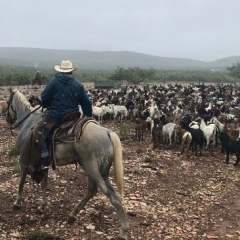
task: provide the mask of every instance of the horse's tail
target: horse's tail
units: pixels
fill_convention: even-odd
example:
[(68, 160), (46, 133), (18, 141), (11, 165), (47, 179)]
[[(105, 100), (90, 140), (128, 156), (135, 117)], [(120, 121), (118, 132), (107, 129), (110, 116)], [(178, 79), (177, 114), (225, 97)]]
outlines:
[(113, 163), (114, 169), (114, 176), (117, 187), (118, 190), (123, 200), (124, 197), (123, 186), (123, 181), (124, 173), (122, 155), (122, 149), (121, 142), (118, 136), (115, 132), (110, 132), (109, 135), (114, 147), (114, 159)]

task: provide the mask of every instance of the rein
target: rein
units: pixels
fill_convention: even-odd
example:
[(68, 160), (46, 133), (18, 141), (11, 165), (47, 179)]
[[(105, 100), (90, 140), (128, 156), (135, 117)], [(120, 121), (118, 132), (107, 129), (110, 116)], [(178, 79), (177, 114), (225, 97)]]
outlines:
[(15, 125), (16, 126), (11, 125), (10, 128), (10, 129), (12, 136), (14, 136), (12, 130), (16, 129), (19, 125), (25, 121), (30, 115), (36, 111), (41, 108), (41, 104), (40, 106), (36, 108), (28, 114)]

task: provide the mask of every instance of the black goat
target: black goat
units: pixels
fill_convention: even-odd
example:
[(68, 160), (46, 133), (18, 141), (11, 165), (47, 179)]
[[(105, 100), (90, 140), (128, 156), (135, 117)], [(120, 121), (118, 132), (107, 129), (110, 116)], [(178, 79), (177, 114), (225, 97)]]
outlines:
[(230, 137), (226, 131), (219, 133), (219, 138), (221, 142), (222, 146), (221, 152), (223, 153), (225, 150), (226, 154), (226, 163), (229, 163), (229, 155), (231, 154), (235, 154), (237, 159), (234, 165), (236, 167), (240, 160), (240, 140), (235, 140), (230, 138)]
[(186, 115), (185, 115), (180, 122), (180, 124), (179, 125), (184, 129), (190, 132), (192, 136), (192, 142), (191, 140), (190, 150), (191, 148), (193, 152), (195, 149), (195, 154), (197, 157), (198, 153), (197, 155), (198, 149), (198, 145), (199, 147), (199, 156), (201, 156), (201, 152), (205, 141), (203, 131), (199, 128), (200, 129), (196, 129), (189, 127), (191, 120), (190, 116)]
[(201, 152), (205, 141), (204, 136), (204, 134), (202, 130), (200, 129), (194, 129), (189, 127), (188, 131), (190, 132), (192, 136), (192, 140), (190, 148), (192, 149), (192, 152), (195, 148), (195, 154), (197, 157), (197, 148), (199, 145), (199, 156), (201, 156)]
[(158, 148), (160, 148), (160, 145), (162, 137), (162, 122), (158, 119), (154, 119), (153, 122), (154, 123), (152, 131), (152, 135), (153, 149)]

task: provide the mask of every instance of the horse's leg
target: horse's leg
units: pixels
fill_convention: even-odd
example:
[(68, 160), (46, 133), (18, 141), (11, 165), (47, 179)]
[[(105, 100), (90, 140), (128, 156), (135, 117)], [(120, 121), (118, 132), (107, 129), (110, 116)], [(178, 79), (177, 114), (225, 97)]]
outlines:
[(98, 187), (110, 200), (113, 206), (115, 206), (121, 223), (121, 228), (119, 236), (118, 235), (119, 239), (123, 239), (126, 240), (127, 238), (128, 225), (123, 207), (120, 199), (106, 176), (105, 181), (104, 180), (100, 175), (96, 174), (95, 174), (91, 176), (92, 178), (89, 177), (88, 187), (88, 191), (87, 193), (79, 203), (75, 206), (73, 210), (70, 214), (68, 219), (68, 223), (72, 223), (76, 220), (76, 216), (79, 212), (92, 197), (97, 193)]
[(44, 213), (47, 205), (47, 192), (46, 194), (47, 189), (48, 175), (48, 170), (44, 172), (44, 176), (41, 182), (41, 185), (43, 197), (41, 205), (39, 206), (37, 211), (39, 212), (37, 213), (42, 213), (40, 214)]
[(98, 190), (97, 185), (89, 176), (88, 181), (88, 190), (87, 192), (81, 201), (77, 204), (75, 206), (71, 213), (69, 215), (68, 219), (68, 223), (71, 224), (78, 218), (76, 217), (79, 212), (85, 205), (97, 192)]
[(17, 210), (21, 208), (21, 203), (22, 199), (23, 189), (25, 182), (27, 173), (26, 172), (25, 167), (21, 166), (20, 167), (20, 176), (18, 190), (16, 201), (15, 201), (13, 206), (15, 210), (16, 208)]
[(106, 177), (104, 178), (105, 182), (103, 182), (100, 180), (98, 181), (98, 185), (100, 189), (110, 200), (112, 204), (116, 209), (121, 223), (121, 228), (120, 232), (118, 236), (119, 239), (123, 239), (126, 240), (127, 238), (128, 226), (129, 228), (128, 224), (123, 206), (121, 202), (121, 200), (119, 196), (116, 192), (109, 180), (108, 177)]

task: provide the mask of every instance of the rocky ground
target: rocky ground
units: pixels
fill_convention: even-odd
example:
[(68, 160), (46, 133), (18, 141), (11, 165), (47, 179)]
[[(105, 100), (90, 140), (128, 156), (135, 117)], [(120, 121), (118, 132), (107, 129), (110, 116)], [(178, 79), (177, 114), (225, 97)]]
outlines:
[[(129, 126), (124, 126), (128, 129), (126, 139), (122, 139), (125, 174), (125, 202), (127, 209), (127, 216), (129, 223), (129, 239), (155, 240), (160, 239), (240, 239), (240, 180), (240, 168), (232, 166), (236, 157), (231, 157), (230, 164), (224, 164), (224, 155), (220, 153), (220, 145), (211, 152), (205, 150), (202, 157), (179, 155), (179, 146), (163, 146), (158, 150), (152, 150), (150, 135), (146, 136), (143, 142), (139, 142), (134, 139), (134, 133)], [(22, 209), (17, 211), (12, 208), (16, 195), (18, 183), (18, 170), (17, 157), (14, 153), (14, 146), (17, 129), (12, 136), (3, 117), (0, 122), (0, 239), (34, 239), (29, 236), (36, 234), (47, 234), (48, 238), (40, 238), (45, 239), (78, 240), (111, 239), (118, 234), (120, 224), (115, 210), (105, 196), (99, 192), (78, 215), (78, 220), (72, 225), (67, 225), (67, 216), (75, 204), (82, 198), (87, 186), (86, 174), (79, 168), (75, 169), (75, 165), (58, 168), (54, 171), (50, 170), (48, 193), (49, 199), (47, 211), (42, 216), (36, 213), (38, 205), (41, 200), (41, 187), (33, 183), (29, 176), (26, 182)], [(103, 125), (119, 133), (120, 127), (118, 123), (107, 122)], [(19, 89), (26, 94), (39, 94), (40, 89), (33, 88)], [(2, 90), (2, 100), (8, 96), (7, 91)]]

